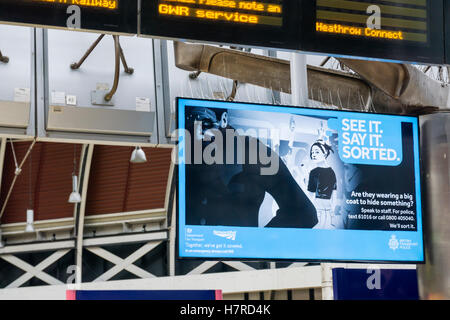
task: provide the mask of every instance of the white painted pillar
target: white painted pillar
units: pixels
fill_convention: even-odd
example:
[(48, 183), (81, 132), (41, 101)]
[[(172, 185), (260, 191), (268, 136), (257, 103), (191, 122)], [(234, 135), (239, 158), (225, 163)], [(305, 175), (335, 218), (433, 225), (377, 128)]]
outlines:
[(323, 263), (321, 264), (322, 286), (322, 300), (334, 300), (333, 288), (332, 273), (332, 264), (330, 263)]
[[(267, 89), (267, 100), (271, 102), (269, 103), (276, 104), (281, 104), (281, 96), (280, 91), (278, 91), (271, 89)], [(266, 56), (274, 58), (277, 58), (277, 51), (273, 50), (265, 50), (264, 53)]]
[[(80, 207), (78, 221), (78, 225), (76, 245), (76, 279), (75, 283), (78, 285), (82, 283), (82, 261), (84, 230), (84, 226), (86, 203), (89, 183), (89, 179), (94, 149), (94, 144), (89, 144), (84, 149), (87, 154), (87, 158), (84, 164), (84, 173), (82, 190)], [(81, 175), (82, 169), (80, 165), (79, 177)], [(83, 164), (82, 159), (79, 163)]]
[(292, 104), (296, 106), (308, 106), (309, 102), (308, 97), (307, 67), (306, 59), (306, 55), (301, 53), (293, 52), (291, 56), (290, 70), (291, 72), (291, 84)]

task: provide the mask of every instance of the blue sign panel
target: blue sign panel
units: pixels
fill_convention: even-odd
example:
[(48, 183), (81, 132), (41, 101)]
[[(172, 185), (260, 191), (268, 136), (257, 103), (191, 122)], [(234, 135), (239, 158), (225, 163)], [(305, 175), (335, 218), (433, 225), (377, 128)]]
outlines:
[(219, 290), (69, 290), (66, 292), (67, 300), (222, 300), (222, 292)]
[(179, 98), (178, 103), (178, 255), (183, 258), (300, 260), (305, 261), (374, 261), (423, 262), (422, 213), (421, 209), (418, 120), (412, 117), (228, 102), (186, 99)]
[(351, 269), (337, 268), (333, 270), (333, 287), (335, 300), (418, 300), (419, 298), (417, 274), (416, 270), (382, 269)]

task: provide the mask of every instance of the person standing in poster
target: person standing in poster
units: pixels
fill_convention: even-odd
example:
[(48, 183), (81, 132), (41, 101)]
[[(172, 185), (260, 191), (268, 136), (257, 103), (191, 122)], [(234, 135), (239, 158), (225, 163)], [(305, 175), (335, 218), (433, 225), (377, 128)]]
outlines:
[(316, 166), (315, 168), (310, 171), (309, 176), (307, 189), (310, 193), (311, 197), (310, 198), (313, 202), (317, 211), (318, 223), (313, 227), (316, 229), (337, 229), (333, 219), (334, 215), (334, 210), (336, 202), (336, 195), (337, 183), (336, 176), (334, 171), (327, 162), (327, 159), (331, 152), (335, 153), (330, 146), (322, 140), (318, 140), (311, 146), (310, 153), (310, 157)]

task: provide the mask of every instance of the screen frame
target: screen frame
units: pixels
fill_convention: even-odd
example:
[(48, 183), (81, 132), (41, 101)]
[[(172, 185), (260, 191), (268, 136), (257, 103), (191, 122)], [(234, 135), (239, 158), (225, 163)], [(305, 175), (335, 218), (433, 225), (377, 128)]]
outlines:
[[(176, 110), (175, 115), (176, 125), (176, 129), (179, 129), (179, 103), (181, 100), (190, 101), (198, 101), (229, 104), (237, 103), (245, 105), (279, 107), (294, 109), (319, 110), (347, 113), (370, 114), (403, 117), (408, 117), (417, 120), (417, 135), (418, 175), (414, 178), (420, 180), (416, 183), (419, 189), (420, 195), (415, 197), (420, 199), (420, 204), (416, 204), (416, 208), (420, 209), (421, 219), (421, 230), (420, 234), (422, 242), (422, 254), (423, 260), (373, 260), (351, 259), (304, 259), (264, 258), (245, 258), (223, 257), (188, 257), (180, 255), (180, 218), (180, 191), (179, 168), (179, 164), (174, 164), (174, 177), (176, 185), (176, 196), (174, 199), (176, 202), (176, 213), (175, 217), (176, 223), (175, 246), (175, 257), (180, 260), (203, 261), (233, 261), (256, 262), (267, 262), (290, 263), (302, 262), (307, 263), (362, 263), (385, 264), (401, 264), (410, 265), (417, 264), (421, 265), (426, 263), (426, 243), (425, 239), (426, 233), (423, 206), (424, 195), (423, 188), (423, 177), (422, 158), (420, 150), (420, 128), (418, 115), (402, 115), (391, 113), (377, 113), (360, 111), (346, 110), (339, 110), (327, 108), (318, 108), (298, 106), (280, 105), (258, 103), (242, 102), (239, 101), (231, 102), (219, 100), (197, 98), (177, 97), (175, 99)], [(177, 150), (178, 141), (177, 140), (175, 150)], [(373, 230), (365, 230), (368, 231), (375, 231)]]

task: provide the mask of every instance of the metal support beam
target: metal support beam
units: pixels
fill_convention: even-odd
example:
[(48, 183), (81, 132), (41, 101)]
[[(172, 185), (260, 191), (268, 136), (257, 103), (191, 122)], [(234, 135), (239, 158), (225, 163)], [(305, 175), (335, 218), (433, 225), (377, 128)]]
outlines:
[(33, 28), (30, 28), (30, 46), (31, 50), (30, 61), (31, 66), (30, 85), (30, 90), (31, 94), (29, 106), (29, 123), (25, 134), (29, 137), (35, 138), (37, 135), (37, 111), (36, 107), (37, 101), (37, 93), (38, 66), (37, 68), (38, 60), (38, 54), (36, 46), (37, 36), (37, 29)]
[(36, 137), (46, 137), (46, 126), (49, 110), (48, 111), (49, 99), (49, 77), (48, 54), (48, 33), (47, 29), (35, 28), (35, 45), (36, 49), (35, 53), (36, 57), (35, 71), (36, 77), (36, 84), (35, 88), (36, 104), (35, 108), (36, 112)]
[(217, 264), (221, 262), (219, 261), (207, 261), (205, 262), (204, 262), (189, 272), (188, 275), (198, 275), (202, 274)]
[(81, 162), (80, 171), (80, 177), (82, 172), (84, 172), (81, 180), (82, 184), (81, 189), (81, 203), (75, 205), (75, 208), (78, 208), (78, 216), (76, 219), (76, 260), (75, 258), (76, 266), (76, 282), (77, 284), (82, 282), (82, 254), (83, 248), (84, 226), (85, 214), (88, 189), (90, 172), (94, 148), (94, 144), (89, 144), (86, 152), (86, 147), (84, 147), (84, 152), (82, 153), (87, 152), (85, 160)]
[(287, 267), (290, 268), (294, 268), (303, 267), (307, 265), (307, 263), (292, 263), (292, 264)]
[(65, 255), (71, 250), (69, 249), (57, 251), (36, 266), (33, 266), (16, 257), (12, 255), (1, 255), (0, 258), (21, 269), (25, 271), (26, 273), (8, 285), (6, 288), (17, 288), (19, 287), (34, 277), (38, 278), (50, 285), (55, 285), (64, 284), (61, 281), (49, 275), (42, 271), (57, 261)]
[(4, 161), (6, 148), (7, 142), (7, 138), (1, 138), (0, 136), (0, 192), (1, 190), (2, 184), (2, 180), (4, 165)]
[(98, 246), (113, 245), (131, 243), (147, 242), (156, 241), (163, 241), (167, 240), (167, 231), (159, 231), (157, 232), (140, 233), (125, 235), (111, 236), (103, 237), (99, 237), (84, 239), (83, 244), (84, 247)]
[(222, 262), (223, 263), (237, 270), (238, 271), (249, 271), (256, 270), (256, 269), (242, 262), (236, 261), (206, 261), (201, 264), (189, 272), (188, 275), (195, 275), (202, 274), (204, 273), (217, 264)]
[(298, 106), (308, 106), (308, 79), (307, 70), (306, 55), (304, 54), (294, 52), (290, 55), (292, 56), (290, 66), (291, 91), (292, 99), (292, 104)]
[(171, 104), (173, 103), (170, 99), (169, 72), (168, 74), (168, 59), (167, 40), (153, 39), (153, 56), (155, 84), (155, 90), (158, 131), (158, 144), (169, 144), (171, 121)]
[(170, 197), (171, 197), (172, 188), (174, 180), (175, 168), (175, 164), (173, 160), (175, 155), (172, 153), (177, 152), (178, 148), (172, 148), (171, 158), (169, 172), (167, 180), (167, 183), (165, 195), (164, 209), (168, 214)]
[(151, 278), (156, 276), (134, 265), (133, 263), (140, 258), (151, 251), (163, 242), (159, 241), (157, 242), (149, 242), (137, 250), (125, 259), (118, 257), (102, 248), (98, 247), (90, 247), (86, 249), (104, 259), (115, 264), (115, 266), (94, 280), (93, 282), (105, 281), (109, 280), (124, 269), (136, 275), (141, 278)]
[(19, 253), (28, 253), (48, 251), (57, 250), (67, 249), (71, 249), (75, 248), (75, 241), (71, 240), (66, 241), (55, 241), (39, 243), (12, 245), (5, 246), (5, 247), (0, 249), (0, 255), (9, 255)]
[(221, 263), (223, 263), (237, 270), (238, 271), (247, 271), (256, 270), (256, 269), (242, 262), (236, 261), (224, 261)]

